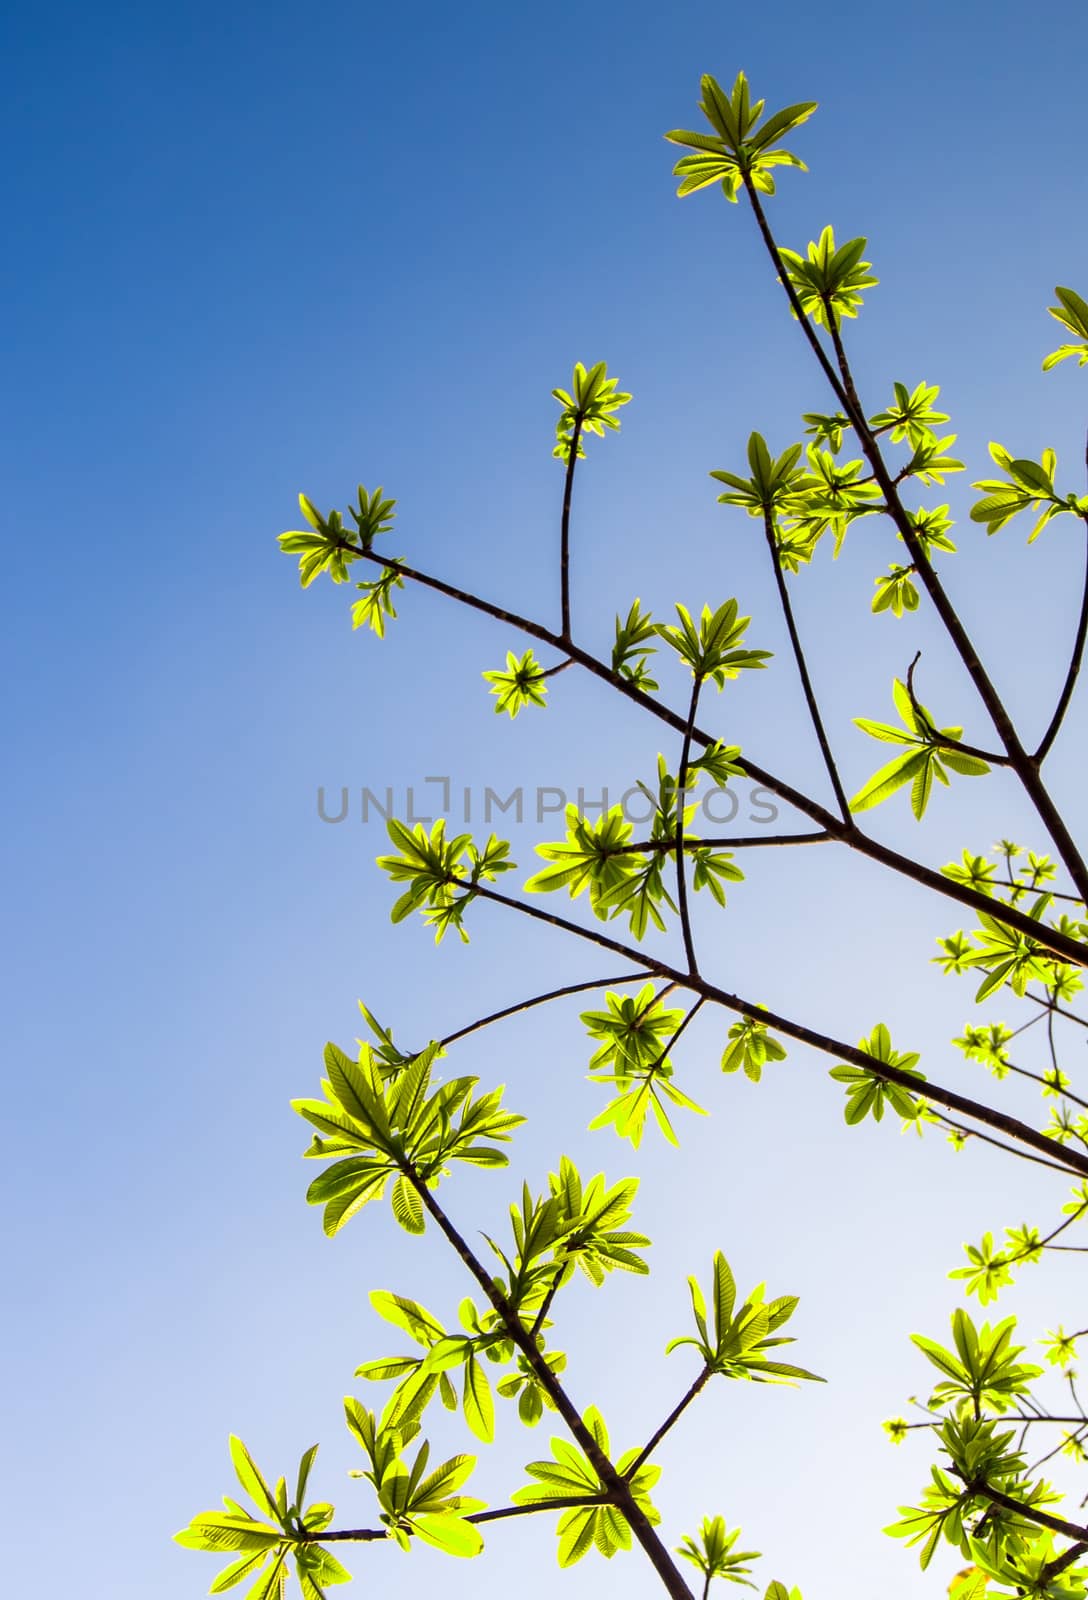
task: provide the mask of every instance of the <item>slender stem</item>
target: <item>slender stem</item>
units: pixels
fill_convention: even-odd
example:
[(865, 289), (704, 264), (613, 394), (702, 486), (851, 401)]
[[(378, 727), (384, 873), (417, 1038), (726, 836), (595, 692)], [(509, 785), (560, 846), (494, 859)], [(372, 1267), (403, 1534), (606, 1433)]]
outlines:
[[(651, 1075), (657, 1072), (667, 1060), (669, 1055), (702, 1007), (707, 1003), (705, 997), (700, 996), (684, 1017), (673, 1033), (663, 1050), (648, 1070)], [(659, 1001), (662, 996), (658, 995)]]
[(1049, 995), (1045, 997), (1036, 995), (1029, 990), (1025, 990), (1024, 998), (1030, 1000), (1042, 1008), (1046, 1012), (1050, 1012), (1071, 1021), (1084, 1028), (1088, 1029), (1088, 1020), (1074, 1012), (1057, 1004)]
[(1061, 1075), (1061, 1070), (1058, 1062), (1054, 1026), (1054, 1013), (1052, 1009), (1046, 1012), (1046, 1032), (1049, 1052), (1053, 1069), (1056, 1074)]
[(509, 1338), (516, 1345), (598, 1475), (610, 1501), (620, 1510), (673, 1600), (692, 1600), (691, 1592), (628, 1484), (601, 1447), (546, 1361), (530, 1331), (525, 1328), (518, 1313), (446, 1215), (411, 1163), (404, 1163), (403, 1171), (429, 1214), (495, 1310)]
[(835, 314), (829, 312), (827, 320), (839, 372), (834, 369), (789, 278), (757, 194), (750, 182), (745, 183), (746, 193), (760, 233), (804, 335), (850, 421), (887, 504), (888, 510), (934, 607), (986, 709), (1022, 785), (1048, 831), (1083, 899), (1088, 897), (1088, 869), (1062, 817), (1044, 785), (1036, 762), (1023, 747), (1008, 711), (984, 667), (967, 632), (934, 569), (902, 501), (860, 404)]
[[(1088, 945), (1033, 920), (1011, 906), (997, 909), (992, 898), (942, 875), (865, 834), (852, 819), (846, 824), (818, 802), (746, 758), (738, 761), (746, 777), (817, 822), (831, 837), (915, 882), (972, 909), (999, 916), (1007, 925), (1032, 938), (1047, 950), (1076, 966), (1088, 966)], [(343, 541), (342, 549), (414, 581), (557, 648), (567, 650), (574, 661), (659, 720), (682, 734), (686, 725), (684, 718), (623, 678), (602, 661), (538, 623), (486, 601), (440, 579)], [(716, 742), (715, 737), (696, 727), (692, 731), (693, 742), (705, 747)]]
[(1027, 893), (1044, 893), (1054, 900), (1079, 905), (1083, 905), (1078, 896), (1061, 892), (1048, 887), (1044, 881), (1038, 880), (1032, 884), (1010, 879), (992, 879), (988, 881), (996, 887)]
[(969, 1490), (988, 1499), (995, 1505), (1015, 1513), (1032, 1522), (1080, 1542), (1088, 1542), (1088, 1529), (1019, 1501), (990, 1486), (984, 1481), (968, 1483)]
[(1026, 751), (1000, 695), (990, 679), (957, 612), (942, 585), (885, 466), (878, 443), (873, 440), (856, 394), (836, 318), (831, 320), (830, 331), (843, 380), (856, 413), (855, 427), (861, 444), (888, 503), (890, 514), (937, 612), (972, 681), (1008, 754), (1007, 764), (1013, 768), (1061, 856), (1082, 898), (1088, 895), (1088, 868), (1063, 818), (1044, 785), (1037, 763)]
[(599, 932), (481, 885), (476, 886), (475, 895), (610, 950), (683, 987), (738, 1014), (748, 1017), (841, 1061), (859, 1066), (882, 1080), (898, 1084), (919, 1097), (952, 1110), (995, 1129), (1058, 1162), (1065, 1170), (1088, 1176), (1088, 1157), (1055, 1145), (1055, 1141), (1016, 1118), (878, 1060), (859, 1049), (714, 985), (698, 974), (686, 973), (661, 960)]
[[(561, 1496), (547, 1501), (534, 1501), (525, 1505), (514, 1505), (467, 1514), (462, 1520), (478, 1524), (542, 1512), (554, 1511), (583, 1506), (609, 1503), (608, 1497), (599, 1496)], [(341, 1541), (370, 1542), (383, 1540), (392, 1536), (387, 1528), (358, 1528), (304, 1533), (299, 1542), (327, 1543)]]
[[(1068, 1416), (1045, 1414), (1026, 1416), (1019, 1413), (1012, 1413), (1002, 1419), (1007, 1422), (1020, 1424), (1026, 1427), (1038, 1424), (1069, 1425), (1074, 1424), (1081, 1428), (1086, 1425), (1086, 1419), (1082, 1416)], [(939, 1424), (936, 1420), (931, 1422), (905, 1423), (906, 1428), (911, 1430), (936, 1428)]]
[(1046, 1564), (1040, 1576), (1046, 1582), (1061, 1574), (1088, 1550), (1088, 1540), (1081, 1540), (1072, 1544), (1063, 1554)]
[[(700, 836), (684, 840), (684, 850), (695, 850), (709, 847), (733, 850), (749, 848), (812, 844), (832, 842), (832, 836), (825, 830), (803, 834), (775, 835), (767, 837), (751, 836), (708, 838)], [(675, 849), (676, 841), (674, 837), (644, 841), (618, 846), (610, 853), (621, 855), (626, 854), (668, 852)]]
[(443, 1046), (447, 1046), (496, 1022), (543, 1004), (580, 992), (635, 982), (643, 983), (645, 976), (644, 972), (638, 972), (569, 984), (516, 1003), (489, 1014), (444, 1037), (440, 1042)]
[(1070, 1415), (1070, 1416), (1046, 1414), (1042, 1415), (1024, 1418), (1018, 1416), (1009, 1420), (1025, 1421), (1029, 1426), (1038, 1423), (1061, 1424), (1075, 1424), (1079, 1426), (1085, 1425), (1087, 1419), (1082, 1415)]
[(1024, 1160), (1061, 1172), (1066, 1172), (1068, 1168), (1057, 1162), (1016, 1148), (976, 1129), (968, 1129), (942, 1114), (937, 1113), (939, 1123), (967, 1137), (979, 1140), (1000, 1150)]
[(1008, 1062), (1006, 1064), (1012, 1073), (1035, 1082), (1043, 1086), (1054, 1089), (1061, 1094), (1062, 1098), (1070, 1101), (1084, 1109), (1088, 1110), (1088, 1102), (1067, 1089), (1057, 1090), (1057, 1086), (1045, 1077), (1030, 1070)]
[(555, 1279), (546, 1293), (531, 1328), (531, 1336), (535, 1339), (544, 1327), (550, 1309), (559, 1288), (562, 1274), (562, 1263), (557, 1263), (557, 1270)]
[(687, 788), (688, 768), (693, 730), (702, 682), (701, 675), (694, 673), (693, 683), (679, 766), (676, 800), (676, 819), (675, 852), (679, 914), (685, 953), (690, 974), (698, 971), (688, 903), (686, 864), (684, 852), (684, 818)]
[(682, 1398), (647, 1442), (627, 1471), (628, 1477), (633, 1476), (644, 1463), (654, 1452), (661, 1441), (704, 1387), (713, 1374), (713, 1369), (708, 1366), (703, 1368)]
[[(1051, 721), (1032, 759), (1039, 766), (1045, 760), (1061, 728), (1073, 696), (1083, 658), (1086, 640), (1088, 636), (1088, 536), (1085, 542), (1085, 569), (1078, 623), (1069, 668)], [(1084, 516), (1085, 528), (1088, 535), (1088, 516)]]
[(570, 555), (570, 518), (573, 483), (583, 419), (580, 415), (575, 417), (570, 443), (570, 450), (566, 467), (561, 522), (561, 551), (560, 556), (561, 578), (561, 603), (562, 617), (561, 632), (563, 640), (569, 640), (571, 636), (571, 619), (569, 559)]
[(574, 659), (569, 657), (556, 665), (541, 672), (540, 677), (541, 680), (549, 678), (559, 674), (568, 669), (570, 666), (575, 665)]
[(773, 515), (770, 509), (765, 508), (763, 517), (766, 540), (776, 581), (780, 604), (784, 615), (805, 700), (840, 812), (845, 822), (850, 820), (849, 804), (837, 768), (815, 694), (795, 619), (784, 572), (779, 558)]
[(913, 680), (916, 668), (923, 652), (918, 650), (908, 668), (906, 676), (906, 688), (911, 705), (926, 737), (935, 745), (971, 756), (993, 765), (1010, 766), (1011, 762), (1008, 756), (988, 751), (947, 736), (935, 726), (916, 697)]

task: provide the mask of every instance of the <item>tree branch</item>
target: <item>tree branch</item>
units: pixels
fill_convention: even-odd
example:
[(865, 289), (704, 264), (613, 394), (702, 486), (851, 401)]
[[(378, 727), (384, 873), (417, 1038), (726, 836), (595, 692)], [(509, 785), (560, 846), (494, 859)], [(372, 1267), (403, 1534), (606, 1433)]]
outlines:
[(794, 616), (785, 576), (779, 557), (772, 512), (765, 507), (763, 517), (765, 535), (775, 577), (781, 607), (784, 615), (805, 700), (843, 821), (849, 822), (851, 814), (821, 715)]
[(685, 953), (690, 974), (698, 971), (688, 903), (686, 864), (684, 852), (684, 817), (686, 800), (688, 769), (692, 736), (702, 682), (701, 678), (697, 673), (693, 675), (693, 683), (679, 766), (677, 791), (675, 799), (676, 813), (675, 856), (677, 880), (678, 907)]
[(1009, 756), (984, 750), (959, 740), (947, 737), (934, 724), (916, 697), (913, 680), (915, 671), (923, 653), (919, 649), (908, 667), (906, 677), (906, 688), (911, 705), (927, 737), (937, 746), (959, 752), (994, 765), (1010, 767), (1011, 763)]
[[(598, 1496), (561, 1496), (548, 1501), (534, 1502), (524, 1505), (514, 1505), (467, 1514), (462, 1520), (474, 1524), (479, 1524), (543, 1512), (562, 1510), (588, 1505), (610, 1504), (610, 1497)], [(392, 1537), (387, 1528), (358, 1528), (304, 1533), (298, 1542), (322, 1544), (333, 1542), (376, 1542)]]
[(851, 424), (887, 504), (888, 512), (908, 551), (928, 595), (984, 705), (1019, 778), (1083, 898), (1088, 899), (1088, 869), (1062, 817), (1044, 785), (1036, 761), (1026, 752), (1006, 707), (988, 675), (957, 612), (942, 585), (898, 493), (898, 489), (869, 426), (859, 400), (835, 316), (828, 314), (829, 331), (838, 366), (836, 373), (803, 308), (777, 248), (757, 193), (746, 179), (745, 189), (757, 226), (802, 331)]
[(969, 1129), (940, 1113), (936, 1113), (937, 1121), (968, 1138), (976, 1139), (1018, 1158), (1061, 1172), (1067, 1172), (1068, 1168), (1060, 1163), (1015, 1147), (982, 1132), (977, 1129)]
[[(750, 848), (798, 845), (833, 842), (832, 835), (824, 830), (804, 834), (707, 838), (700, 836), (685, 837), (683, 849), (691, 851), (710, 847), (733, 850)], [(675, 849), (676, 841), (675, 835), (670, 838), (642, 841), (615, 847), (610, 853), (619, 855), (641, 853), (668, 852)]]
[(561, 635), (565, 642), (571, 639), (571, 618), (569, 565), (570, 543), (570, 520), (573, 483), (583, 419), (577, 415), (574, 421), (566, 469), (561, 521), (561, 549), (560, 558), (561, 580), (561, 608), (562, 614)]
[[(859, 1066), (884, 1081), (899, 1084), (913, 1094), (993, 1128), (1060, 1163), (1064, 1169), (1088, 1177), (1088, 1156), (1070, 1151), (1018, 1119), (906, 1071), (883, 1063), (859, 1049), (718, 987), (698, 974), (686, 973), (668, 963), (603, 934), (479, 884), (475, 895), (615, 952), (653, 972), (732, 1011), (762, 1023), (841, 1062)], [(465, 880), (454, 879), (460, 885), (467, 886)]]
[(443, 1048), (496, 1022), (543, 1004), (581, 992), (645, 980), (644, 971), (599, 979), (583, 981), (563, 986), (505, 1007), (473, 1022), (443, 1038), (440, 1042)]
[(1070, 1546), (1063, 1554), (1046, 1564), (1041, 1574), (1042, 1579), (1047, 1582), (1059, 1575), (1075, 1562), (1083, 1554), (1088, 1551), (1088, 1541), (1078, 1541)]
[(673, 1600), (692, 1600), (690, 1590), (642, 1508), (638, 1504), (627, 1481), (600, 1447), (556, 1376), (552, 1373), (531, 1332), (525, 1328), (517, 1311), (443, 1211), (432, 1192), (409, 1161), (401, 1167), (423, 1205), (493, 1307), (510, 1339), (518, 1348), (606, 1488), (610, 1500), (623, 1515)]
[(652, 1436), (627, 1471), (629, 1476), (633, 1476), (637, 1471), (650, 1457), (661, 1441), (700, 1392), (713, 1374), (713, 1369), (705, 1366), (680, 1401)]
[(966, 1483), (969, 1490), (984, 1497), (996, 1505), (1050, 1530), (1064, 1535), (1079, 1542), (1088, 1543), (1088, 1529), (1066, 1520), (1030, 1506), (990, 1486), (983, 1480)]
[[(995, 915), (993, 899), (954, 881), (868, 836), (851, 820), (846, 824), (818, 802), (744, 757), (737, 762), (747, 777), (820, 824), (831, 837), (915, 882), (972, 909)], [(677, 732), (684, 733), (685, 719), (623, 678), (598, 658), (539, 624), (402, 563), (341, 540), (341, 548), (444, 595), (569, 654), (580, 666)], [(1088, 966), (1088, 945), (1038, 923), (1011, 907), (1000, 910), (1001, 919), (1065, 960), (1077, 966)], [(718, 741), (715, 737), (694, 726), (692, 740), (704, 748)]]
[[(1045, 760), (1060, 730), (1072, 699), (1082, 662), (1088, 630), (1088, 536), (1085, 543), (1085, 569), (1078, 623), (1069, 667), (1057, 705), (1050, 723), (1032, 759), (1039, 766)], [(1088, 516), (1084, 516), (1085, 528), (1088, 535)]]

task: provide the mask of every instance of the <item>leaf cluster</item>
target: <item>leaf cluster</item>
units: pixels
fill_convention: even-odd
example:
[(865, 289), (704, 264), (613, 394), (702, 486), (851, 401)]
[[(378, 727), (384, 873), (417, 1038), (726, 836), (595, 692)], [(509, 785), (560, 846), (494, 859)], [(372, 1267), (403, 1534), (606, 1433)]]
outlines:
[(739, 72), (731, 93), (727, 95), (712, 75), (702, 76), (700, 108), (713, 131), (709, 134), (686, 130), (673, 130), (665, 135), (667, 140), (694, 152), (679, 159), (673, 173), (682, 180), (677, 191), (681, 197), (718, 184), (728, 201), (735, 202), (742, 186), (750, 185), (753, 190), (770, 195), (776, 192), (772, 169), (783, 164), (807, 171), (804, 162), (781, 146), (781, 139), (806, 121), (816, 109), (816, 102), (794, 104), (762, 120), (765, 103), (762, 99), (752, 102), (746, 74)]
[[(528, 1462), (526, 1469), (534, 1481), (513, 1493), (513, 1503), (528, 1506), (562, 1497), (580, 1497), (587, 1503), (565, 1509), (557, 1522), (560, 1567), (572, 1566), (594, 1547), (608, 1559), (631, 1546), (632, 1539), (629, 1521), (616, 1505), (593, 1464), (577, 1446), (559, 1436), (551, 1438), (552, 1458)], [(660, 1476), (660, 1467), (646, 1463), (631, 1472), (640, 1452), (631, 1448), (616, 1461), (616, 1471), (627, 1478), (636, 1506), (652, 1525), (661, 1519), (648, 1495)], [(582, 1418), (603, 1456), (610, 1456), (609, 1435), (598, 1409), (590, 1407)]]
[(606, 428), (617, 432), (621, 424), (616, 414), (620, 407), (630, 402), (632, 395), (618, 390), (618, 380), (608, 376), (605, 362), (599, 362), (588, 369), (580, 361), (574, 366), (571, 390), (556, 388), (551, 392), (562, 408), (556, 427), (557, 442), (553, 454), (568, 463), (573, 447), (577, 458), (584, 457), (583, 439), (585, 434), (590, 433), (603, 437)]
[(307, 1482), (319, 1447), (310, 1447), (300, 1461), (292, 1498), (282, 1475), (272, 1489), (240, 1438), (230, 1436), (230, 1454), (238, 1481), (257, 1509), (257, 1515), (233, 1498), (224, 1497), (225, 1512), (209, 1511), (194, 1516), (187, 1528), (175, 1535), (176, 1542), (190, 1549), (237, 1555), (212, 1583), (211, 1594), (223, 1593), (251, 1578), (255, 1580), (247, 1591), (246, 1600), (282, 1600), (288, 1579), (288, 1560), (292, 1560), (304, 1600), (325, 1600), (325, 1587), (350, 1581), (350, 1575), (329, 1551), (321, 1547), (316, 1536), (329, 1527), (335, 1507), (323, 1502), (306, 1505)]
[[(395, 500), (383, 498), (383, 490), (379, 488), (371, 493), (359, 485), (357, 506), (348, 508), (355, 525), (353, 530), (346, 529), (339, 511), (333, 510), (325, 518), (304, 494), (299, 494), (299, 505), (309, 526), (307, 530), (293, 530), (280, 535), (278, 541), (283, 552), (298, 555), (301, 587), (306, 588), (323, 572), (327, 572), (334, 582), (341, 583), (348, 580), (347, 566), (370, 551), (376, 537), (390, 529), (395, 518)], [(391, 606), (385, 604), (385, 614), (394, 615)], [(383, 629), (370, 622), (380, 634)]]
[(697, 1334), (672, 1339), (665, 1353), (689, 1344), (699, 1351), (706, 1370), (726, 1377), (764, 1383), (791, 1384), (798, 1380), (825, 1381), (803, 1368), (776, 1360), (766, 1352), (795, 1341), (776, 1332), (790, 1319), (798, 1303), (797, 1296), (785, 1296), (766, 1302), (762, 1285), (757, 1286), (737, 1310), (735, 1280), (725, 1256), (719, 1251), (714, 1255), (710, 1301), (714, 1334), (710, 1334), (706, 1300), (695, 1277), (688, 1279)]
[(898, 727), (864, 718), (854, 718), (855, 725), (876, 740), (908, 747), (906, 753), (897, 757), (876, 772), (850, 800), (850, 810), (856, 813), (881, 803), (906, 785), (910, 785), (911, 808), (916, 818), (921, 819), (928, 805), (934, 780), (949, 786), (948, 770), (967, 777), (985, 775), (990, 769), (987, 762), (954, 746), (962, 737), (962, 727), (937, 727), (927, 709), (914, 700), (906, 684), (896, 679), (893, 686), (893, 698), (903, 725)]
[(418, 910), (426, 924), (435, 927), (436, 944), (454, 927), (465, 944), (469, 940), (463, 921), (466, 910), (476, 897), (479, 885), (494, 881), (501, 873), (516, 869), (516, 863), (509, 859), (509, 844), (492, 834), (481, 848), (467, 832), (447, 839), (444, 817), (439, 817), (428, 833), (422, 822), (411, 828), (391, 817), (386, 828), (397, 851), (377, 858), (377, 865), (396, 883), (409, 884), (392, 908), (391, 919), (396, 924)]
[(502, 1108), (502, 1087), (473, 1099), (477, 1078), (465, 1076), (432, 1087), (430, 1073), (442, 1047), (433, 1042), (397, 1076), (384, 1080), (369, 1045), (363, 1044), (356, 1063), (331, 1042), (324, 1053), (328, 1077), (321, 1081), (325, 1098), (293, 1100), (291, 1107), (317, 1130), (305, 1156), (318, 1159), (338, 1158), (309, 1185), (306, 1198), (309, 1204), (324, 1204), (324, 1231), (332, 1237), (363, 1205), (381, 1198), (392, 1180), (391, 1204), (396, 1219), (408, 1232), (423, 1233), (426, 1222), (421, 1190), (436, 1187), (453, 1161), (480, 1166), (506, 1166), (509, 1157), (495, 1145), (508, 1142), (513, 1131), (525, 1119)]

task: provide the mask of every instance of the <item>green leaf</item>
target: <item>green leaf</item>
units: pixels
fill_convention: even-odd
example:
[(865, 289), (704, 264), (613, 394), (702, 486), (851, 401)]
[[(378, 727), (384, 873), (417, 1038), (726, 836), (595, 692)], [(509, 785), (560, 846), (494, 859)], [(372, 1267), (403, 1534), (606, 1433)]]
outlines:
[(472, 1432), (485, 1443), (493, 1442), (494, 1434), (494, 1403), (488, 1378), (474, 1355), (470, 1355), (466, 1363), (462, 1401), (465, 1420)]
[(618, 431), (620, 426), (616, 413), (620, 407), (630, 402), (631, 394), (618, 392), (618, 380), (608, 377), (605, 363), (600, 362), (588, 369), (579, 361), (574, 367), (571, 391), (556, 389), (551, 392), (562, 408), (562, 413), (556, 425), (557, 441), (553, 455), (568, 462), (573, 448), (578, 458), (584, 457), (583, 439), (589, 433), (603, 437), (606, 429)]
[(391, 1205), (395, 1219), (408, 1233), (421, 1234), (425, 1231), (425, 1217), (423, 1203), (417, 1191), (408, 1179), (402, 1176), (396, 1180), (391, 1193)]
[(1046, 357), (1043, 363), (1043, 371), (1050, 370), (1061, 362), (1075, 355), (1080, 366), (1088, 364), (1088, 305), (1079, 294), (1068, 288), (1058, 287), (1054, 290), (1060, 305), (1047, 308), (1051, 316), (1079, 338), (1077, 342), (1063, 345)]
[(411, 1517), (411, 1527), (424, 1541), (449, 1555), (461, 1558), (470, 1558), (479, 1555), (484, 1547), (483, 1537), (476, 1525), (452, 1514), (422, 1513)]
[(225, 1592), (256, 1573), (267, 1560), (267, 1551), (263, 1550), (251, 1555), (244, 1555), (217, 1575), (209, 1590), (209, 1594), (217, 1594)]
[(680, 129), (665, 134), (666, 139), (695, 153), (680, 158), (673, 173), (682, 180), (677, 191), (681, 197), (714, 184), (720, 184), (726, 199), (734, 202), (743, 184), (759, 192), (773, 195), (775, 187), (771, 172), (774, 166), (787, 165), (805, 170), (803, 161), (780, 147), (781, 139), (808, 119), (816, 108), (815, 103), (800, 103), (783, 108), (760, 124), (764, 101), (751, 102), (746, 76), (740, 72), (729, 96), (712, 76), (705, 74), (701, 80), (702, 100), (699, 105), (711, 127), (711, 134)]
[(247, 1593), (246, 1600), (281, 1600), (286, 1586), (287, 1578), (285, 1547)]
[(485, 671), (482, 675), (491, 685), (491, 692), (496, 698), (495, 713), (507, 713), (513, 720), (523, 708), (532, 705), (545, 706), (547, 693), (544, 670), (536, 660), (530, 648), (520, 659), (511, 652), (507, 652), (507, 667), (505, 671)]
[(267, 1484), (242, 1440), (231, 1434), (229, 1441), (230, 1454), (239, 1482), (257, 1506), (274, 1520), (279, 1519), (277, 1505)]

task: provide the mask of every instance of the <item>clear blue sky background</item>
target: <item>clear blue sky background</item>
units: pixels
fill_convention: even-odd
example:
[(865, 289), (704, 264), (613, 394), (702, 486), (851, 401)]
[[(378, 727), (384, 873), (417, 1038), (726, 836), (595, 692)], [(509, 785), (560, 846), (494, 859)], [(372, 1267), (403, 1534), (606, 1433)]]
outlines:
[[(577, 488), (577, 614), (595, 644), (636, 593), (655, 608), (738, 595), (759, 645), (785, 645), (754, 525), (715, 506), (707, 470), (739, 463), (752, 426), (781, 449), (825, 398), (742, 213), (709, 196), (676, 202), (663, 130), (695, 123), (698, 75), (745, 69), (773, 104), (815, 97), (822, 111), (794, 141), (813, 174), (785, 176), (772, 216), (784, 242), (800, 247), (829, 220), (843, 236), (866, 232), (880, 283), (855, 341), (860, 377), (875, 409), (896, 379), (939, 381), (976, 476), (992, 436), (1029, 455), (1052, 443), (1080, 477), (1084, 374), (1038, 372), (1058, 332), (1043, 314), (1055, 281), (1087, 290), (1083, 110), (1070, 67), (1087, 43), (1082, 7), (919, 3), (900, 15), (843, 3), (829, 22), (792, 0), (761, 13), (713, 4), (297, 6), (27, 6), (6, 21), (6, 428), (5, 822), (8, 1312), (3, 1333), (10, 1592), (178, 1600), (204, 1592), (215, 1566), (170, 1545), (170, 1533), (229, 1487), (225, 1435), (233, 1428), (276, 1473), (317, 1437), (325, 1447), (316, 1483), (351, 1524), (371, 1517), (339, 1411), (358, 1361), (399, 1348), (365, 1303), (371, 1285), (413, 1293), (449, 1318), (467, 1286), (439, 1249), (367, 1214), (331, 1245), (303, 1201), (302, 1132), (286, 1101), (316, 1087), (323, 1039), (352, 1040), (361, 995), (409, 1041), (444, 1032), (525, 990), (610, 970), (589, 952), (495, 914), (476, 917), (471, 947), (435, 949), (419, 925), (389, 929), (379, 827), (317, 820), (316, 786), (409, 784), (623, 786), (654, 768), (659, 732), (567, 673), (547, 717), (494, 718), (478, 674), (518, 640), (413, 592), (384, 646), (349, 631), (346, 590), (300, 592), (273, 536), (297, 522), (296, 491), (342, 506), (360, 479), (402, 500), (391, 551), (523, 609), (554, 617), (559, 469), (551, 459), (552, 399), (575, 359), (606, 359), (634, 395), (620, 438), (594, 444)], [(656, 1278), (572, 1293), (563, 1333), (577, 1401), (599, 1400), (622, 1445), (646, 1436), (690, 1380), (684, 1356), (660, 1357), (687, 1319), (684, 1277), (724, 1247), (742, 1280), (802, 1294), (798, 1355), (832, 1382), (798, 1394), (720, 1386), (667, 1451), (660, 1500), (670, 1541), (719, 1509), (807, 1599), (918, 1594), (915, 1562), (878, 1530), (926, 1477), (924, 1455), (883, 1447), (878, 1424), (927, 1381), (905, 1334), (945, 1327), (960, 1241), (1055, 1202), (1033, 1170), (901, 1139), (888, 1125), (848, 1132), (824, 1062), (796, 1054), (760, 1088), (716, 1074), (724, 1022), (701, 1018), (679, 1079), (714, 1115), (685, 1127), (681, 1152), (581, 1132), (599, 1105), (574, 1007), (482, 1038), (455, 1066), (508, 1082), (510, 1103), (531, 1117), (507, 1176), (460, 1177), (445, 1193), (464, 1227), (494, 1227), (523, 1173), (539, 1183), (562, 1149), (609, 1174), (642, 1173), (641, 1223), (655, 1240)], [(860, 863), (775, 851), (723, 917), (700, 924), (714, 970), (738, 988), (852, 1039), (883, 1017), (937, 1076), (971, 1081), (943, 1042), (963, 1024), (970, 995), (926, 966), (934, 937), (959, 919)], [(896, 549), (875, 532), (804, 576), (799, 601), (850, 784), (876, 765), (850, 715), (886, 716), (890, 680), (924, 644), (924, 689), (945, 720), (987, 730), (929, 624), (868, 616), (872, 583)], [(1017, 709), (1038, 726), (1062, 673), (1075, 604), (1071, 523), (1027, 553), (1016, 528), (992, 545), (967, 526), (952, 580)], [(522, 1595), (657, 1593), (638, 1558), (557, 1574), (548, 1519), (493, 1532), (485, 1561), (461, 1565), (374, 1548), (352, 1559), (360, 1588), (497, 1597), (527, 1550)], [(820, 782), (786, 659), (712, 708), (720, 730), (785, 777)], [(1040, 839), (996, 782), (938, 795), (924, 835), (895, 806), (873, 826), (936, 862), (1006, 831)], [(479, 1482), (498, 1503), (545, 1443), (506, 1415)], [(1083, 791), (1082, 720), (1054, 759), (1056, 789), (1075, 812)], [(1046, 1294), (1009, 1300), (1034, 1326), (1077, 1299), (1055, 1273)], [(966, 477), (927, 501), (967, 505)], [(527, 864), (535, 829), (513, 833)], [(435, 1443), (462, 1447), (456, 1422)]]

